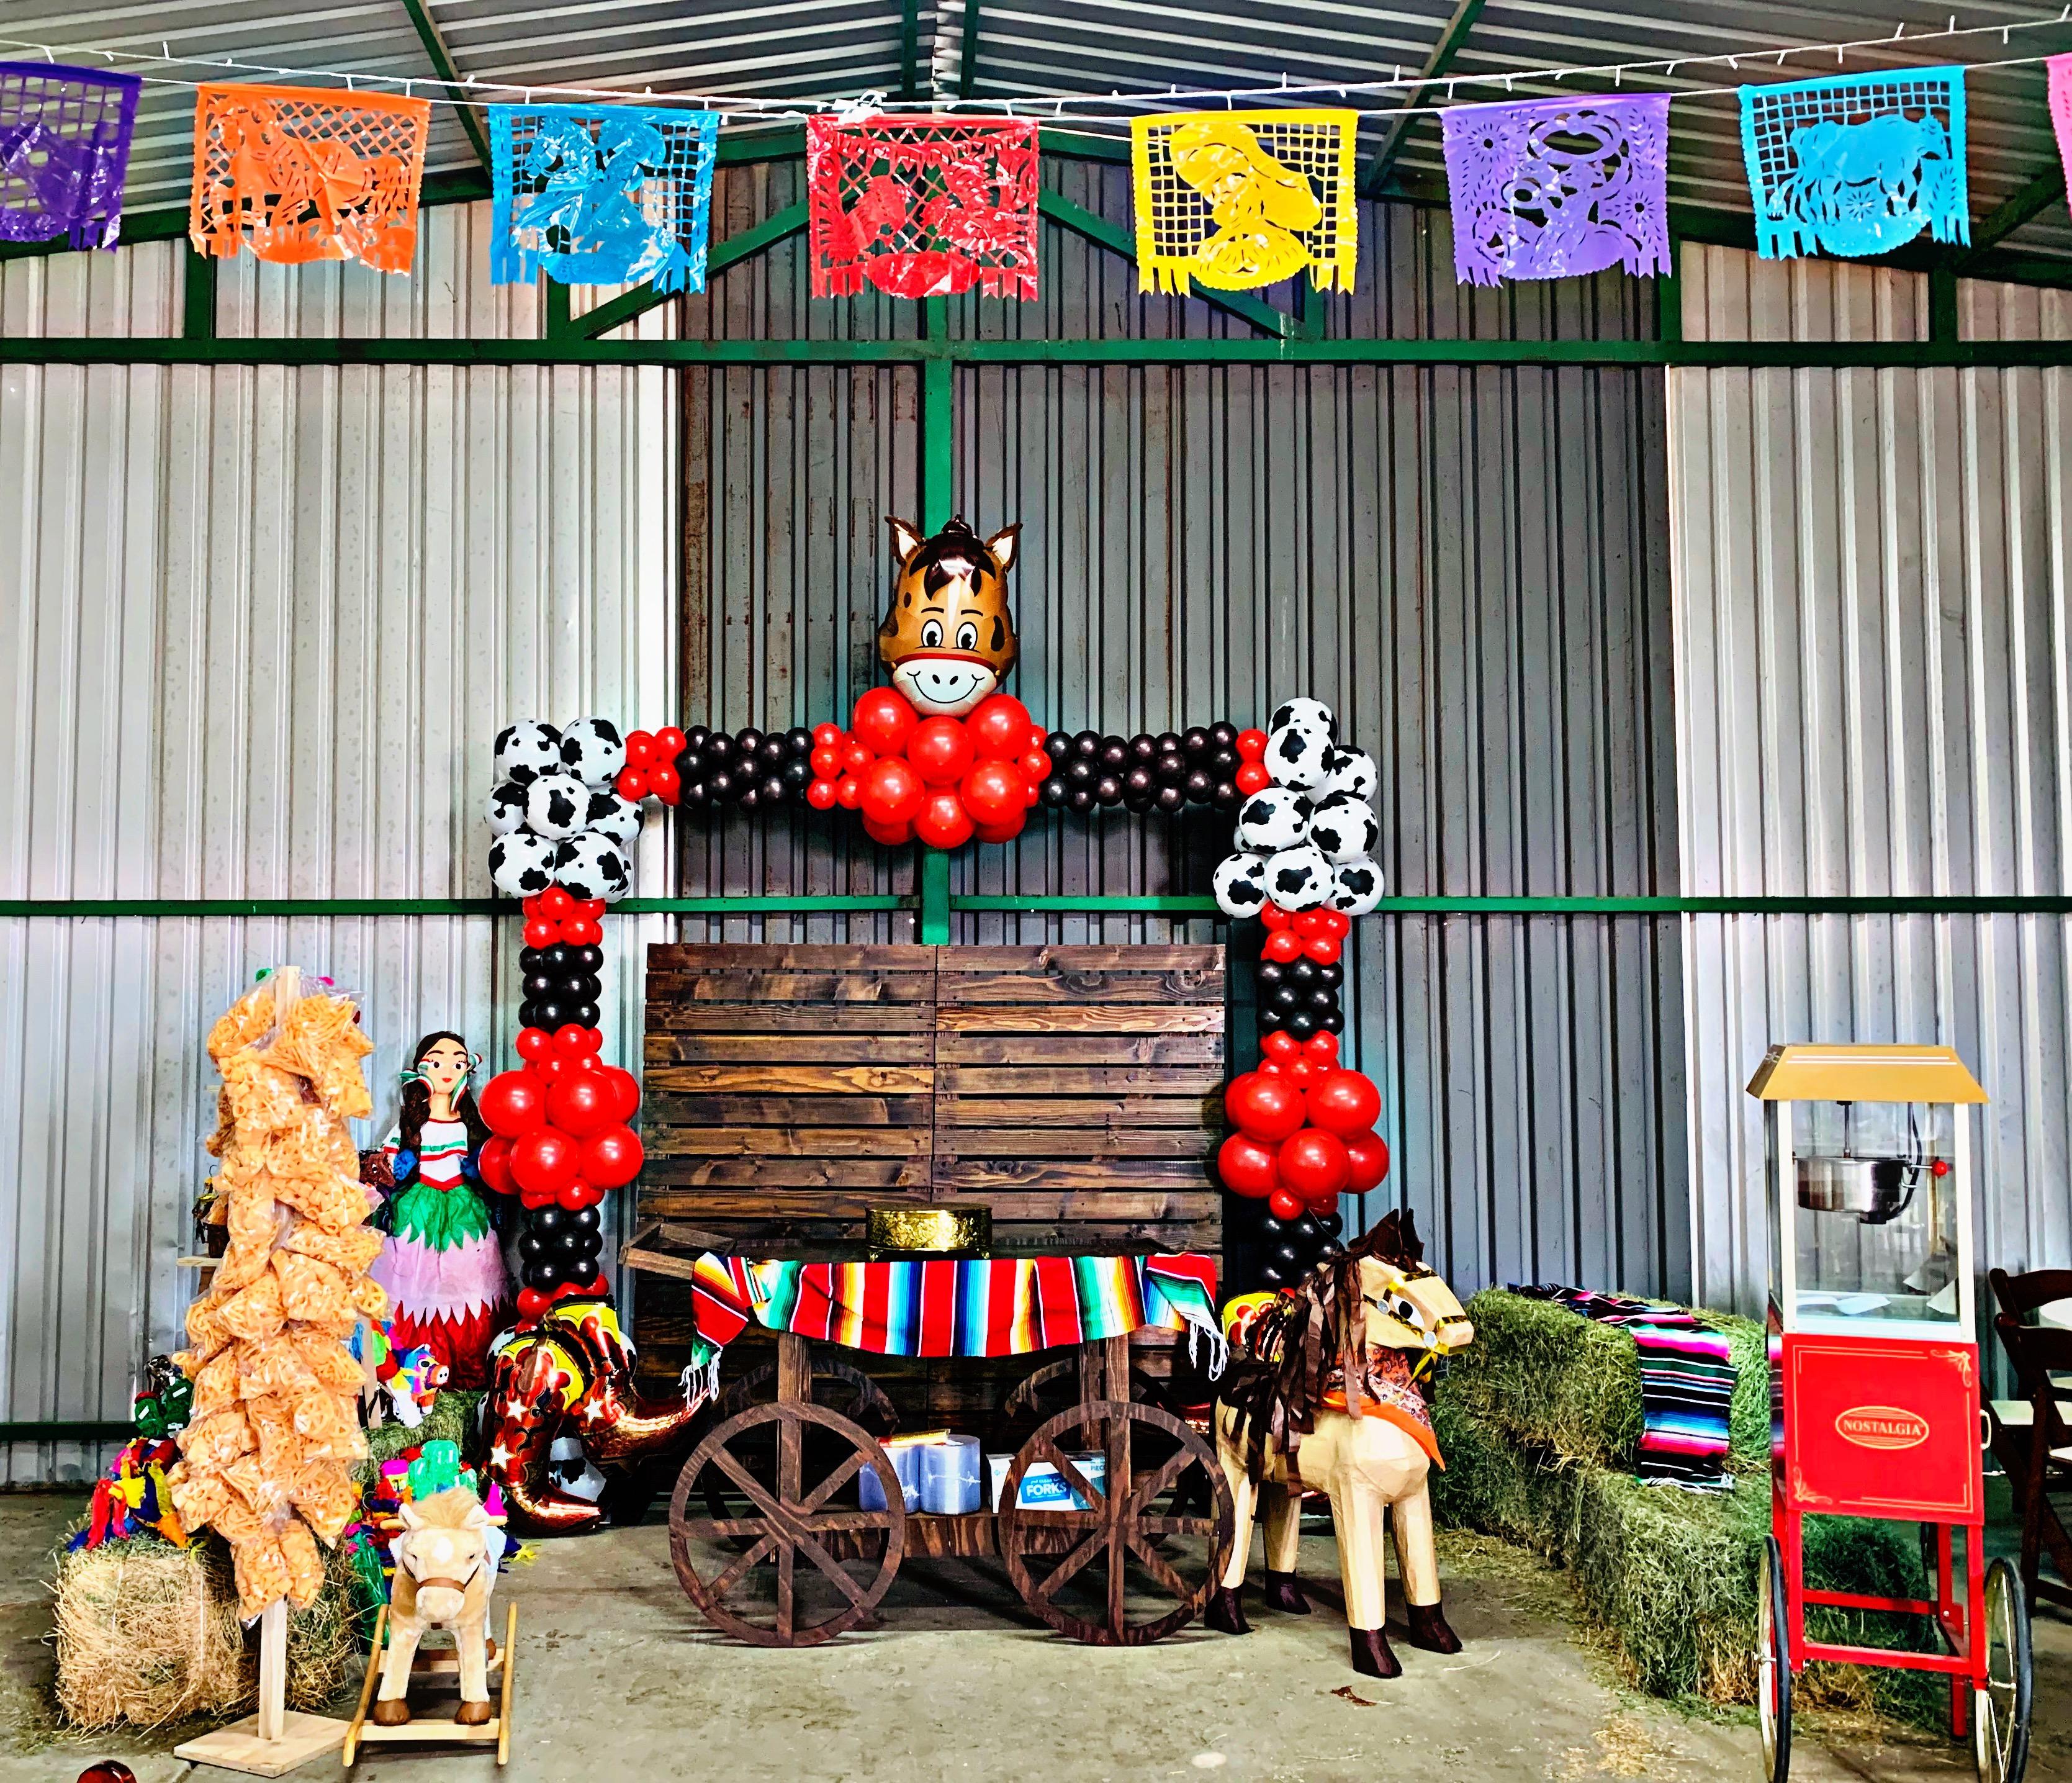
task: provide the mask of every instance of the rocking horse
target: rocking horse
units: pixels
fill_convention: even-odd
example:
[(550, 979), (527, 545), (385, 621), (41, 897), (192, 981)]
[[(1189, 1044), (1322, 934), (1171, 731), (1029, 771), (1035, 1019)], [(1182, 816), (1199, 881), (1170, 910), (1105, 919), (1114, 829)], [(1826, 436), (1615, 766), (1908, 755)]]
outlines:
[(1389, 1213), (1360, 1240), (1271, 1301), (1251, 1320), (1226, 1312), (1234, 1353), (1216, 1410), (1219, 1458), (1232, 1489), (1236, 1518), (1231, 1558), (1205, 1617), (1210, 1625), (1235, 1635), (1249, 1633), (1241, 1601), (1254, 1513), (1262, 1514), (1266, 1530), (1266, 1601), (1272, 1608), (1301, 1615), (1309, 1609), (1295, 1577), (1303, 1484), (1322, 1486), (1330, 1497), (1355, 1671), (1383, 1678), (1400, 1674), (1384, 1630), (1383, 1513), (1392, 1521), (1412, 1646), (1447, 1654), (1461, 1650), (1442, 1610), (1427, 1475), (1439, 1452), (1416, 1378), (1429, 1360), (1472, 1342), (1474, 1329), (1450, 1288), (1428, 1267), (1411, 1213)]

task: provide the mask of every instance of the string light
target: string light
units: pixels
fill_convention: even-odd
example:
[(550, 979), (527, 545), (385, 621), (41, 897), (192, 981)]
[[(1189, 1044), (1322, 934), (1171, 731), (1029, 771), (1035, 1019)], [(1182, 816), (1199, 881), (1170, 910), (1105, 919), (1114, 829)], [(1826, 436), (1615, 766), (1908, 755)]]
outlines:
[[(806, 116), (797, 100), (734, 95), (673, 93), (569, 86), (522, 86), (469, 75), (453, 78), (297, 68), (173, 53), (169, 39), (162, 39), (158, 55), (90, 46), (48, 45), (0, 38), (0, 49), (35, 51), (55, 64), (60, 49), (68, 57), (96, 56), (109, 64), (154, 61), (166, 67), (201, 67), (286, 80), (336, 80), (352, 91), (385, 84), (412, 96), (417, 85), (446, 89), (430, 102), (480, 109), (498, 101), (472, 96), (478, 93), (521, 93), (527, 105), (536, 97), (655, 104), (718, 111), (726, 122), (747, 123)], [(944, 102), (961, 107), (998, 109), (1009, 117), (1047, 103), (1054, 121), (1113, 124), (1112, 111), (1157, 110), (1170, 105), (1221, 103), (1233, 109), (1240, 99), (1286, 101), (1307, 95), (1387, 95), (1406, 89), (1412, 103), (1354, 107), (1363, 114), (1388, 119), (1435, 114), (1445, 105), (1419, 102), (1434, 82), (1423, 75), (1406, 76), (1399, 64), (1389, 80), (1295, 84), (1284, 71), (1276, 86), (1182, 90), (1175, 84), (1149, 101), (1119, 93), (963, 98)], [(1944, 31), (1907, 34), (1903, 19), (1889, 35), (1825, 43), (1747, 47), (1704, 56), (1683, 56), (1654, 60), (1448, 75), (1446, 102), (1453, 103), (1456, 86), (1515, 88), (1516, 82), (1546, 83), (1609, 76), (1618, 89), (1629, 73), (1668, 80), (1680, 68), (1721, 65), (1737, 73), (1740, 60), (1770, 54), (1781, 70), (1789, 58), (1833, 54), (1839, 67), (1852, 50), (1881, 50), (1903, 39), (1909, 46), (1996, 33), (2004, 47), (2014, 31), (2072, 23), (2072, 2), (2056, 17), (1959, 28), (1952, 14)], [(849, 117), (876, 108), (883, 95), (870, 93), (855, 100), (820, 101), (811, 109)], [(2030, 67), (2049, 59), (2037, 54), (1964, 64), (1972, 72)], [(1737, 94), (1739, 84), (1686, 87), (1679, 99)], [(170, 76), (140, 76), (147, 84), (193, 89), (205, 83)]]

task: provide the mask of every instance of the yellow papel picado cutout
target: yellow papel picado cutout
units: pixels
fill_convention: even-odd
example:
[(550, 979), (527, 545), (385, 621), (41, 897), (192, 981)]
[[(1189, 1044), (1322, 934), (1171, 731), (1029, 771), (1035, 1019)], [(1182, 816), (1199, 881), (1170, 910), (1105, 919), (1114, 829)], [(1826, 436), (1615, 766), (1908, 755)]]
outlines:
[(1276, 282), (1307, 270), (1318, 288), (1351, 290), (1357, 243), (1354, 191), (1356, 113), (1340, 109), (1156, 114), (1133, 119), (1139, 288), (1186, 294), (1192, 282), (1223, 290), (1248, 289)]

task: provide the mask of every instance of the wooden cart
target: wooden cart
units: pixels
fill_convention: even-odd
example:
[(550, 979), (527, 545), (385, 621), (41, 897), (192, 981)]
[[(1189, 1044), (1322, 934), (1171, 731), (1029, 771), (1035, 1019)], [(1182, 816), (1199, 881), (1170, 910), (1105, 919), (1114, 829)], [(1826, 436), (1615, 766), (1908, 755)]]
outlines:
[[(889, 1425), (890, 1406), (865, 1374), (812, 1343), (782, 1332), (767, 1401), (754, 1402), (755, 1377), (738, 1382), (679, 1473), (670, 1506), (671, 1556), (683, 1588), (713, 1625), (748, 1643), (783, 1648), (818, 1645), (867, 1622), (907, 1556), (998, 1561), (1028, 1608), (1057, 1631), (1090, 1644), (1140, 1645), (1171, 1634), (1198, 1614), (1219, 1575), (1233, 1536), (1233, 1502), (1210, 1439), (1149, 1396), (1156, 1389), (1131, 1369), (1128, 1336), (1110, 1336), (1077, 1345), (1077, 1402), (1044, 1420), (1017, 1451), (998, 1497), (1001, 1508), (949, 1516), (907, 1512), (891, 1456), (864, 1419)], [(1022, 1480), (1037, 1464), (1047, 1462), (1086, 1509), (1034, 1509), (1019, 1504)], [(1073, 1366), (1038, 1364), (1014, 1396), (1027, 1406)], [(632, 1266), (676, 1274), (679, 1260), (642, 1246), (627, 1252)], [(875, 1473), (884, 1509), (862, 1509), (857, 1481), (866, 1468)], [(1108, 1489), (1086, 1477), (1071, 1456), (1101, 1454)]]

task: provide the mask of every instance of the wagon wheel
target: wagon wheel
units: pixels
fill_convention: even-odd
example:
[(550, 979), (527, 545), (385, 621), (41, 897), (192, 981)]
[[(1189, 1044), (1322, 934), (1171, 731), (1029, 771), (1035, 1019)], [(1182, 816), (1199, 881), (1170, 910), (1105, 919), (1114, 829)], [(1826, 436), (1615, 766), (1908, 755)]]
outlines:
[[(816, 1358), (812, 1373), (812, 1400), (864, 1428), (880, 1441), (898, 1429), (898, 1414), (878, 1386), (861, 1371), (840, 1361)], [(738, 1377), (727, 1389), (715, 1407), (715, 1422), (723, 1421), (757, 1403), (774, 1402), (778, 1366), (771, 1361)], [(758, 1479), (767, 1486), (774, 1477), (775, 1429), (766, 1426), (746, 1443), (735, 1444), (736, 1456), (750, 1464)], [(728, 1518), (726, 1478), (716, 1469), (709, 1471), (704, 1487), (709, 1516), (717, 1521)], [(840, 1460), (844, 1445), (839, 1438), (824, 1437), (808, 1444), (806, 1464), (811, 1467)], [(738, 1549), (749, 1545), (750, 1538), (737, 1537), (733, 1543)]]
[[(1233, 1538), (1233, 1506), (1230, 1489), (1212, 1449), (1183, 1422), (1157, 1407), (1129, 1402), (1100, 1401), (1082, 1403), (1051, 1419), (1018, 1452), (1001, 1488), (997, 1526), (998, 1549), (1016, 1588), (1031, 1609), (1056, 1630), (1088, 1644), (1146, 1645), (1178, 1629), (1199, 1612), (1217, 1582)], [(1090, 1509), (1050, 1510), (1022, 1507), (1018, 1501), (1023, 1476), (1038, 1461), (1048, 1463)], [(1066, 1452), (1092, 1446), (1069, 1434), (1105, 1424), (1108, 1492), (1087, 1481)], [(1104, 1567), (1104, 1605), (1097, 1620), (1059, 1602), (1059, 1596), (1098, 1560)], [(1137, 1475), (1130, 1467), (1133, 1439), (1155, 1433), (1171, 1450), (1159, 1466)], [(1132, 1619), (1128, 1574), (1140, 1573), (1150, 1595), (1172, 1605), (1161, 1615)], [(1169, 1538), (1193, 1538), (1207, 1542), (1206, 1554), (1177, 1557), (1163, 1542)], [(1213, 1514), (1182, 1514), (1179, 1505), (1201, 1499), (1206, 1489)], [(1190, 1583), (1178, 1568), (1204, 1564), (1198, 1583)]]
[[(864, 1620), (883, 1596), (903, 1556), (906, 1519), (900, 1484), (892, 1464), (869, 1432), (829, 1409), (804, 1402), (750, 1406), (717, 1425), (686, 1460), (672, 1495), (669, 1521), (672, 1561), (683, 1588), (710, 1622), (742, 1641), (766, 1646), (799, 1647), (829, 1641)], [(688, 1508), (709, 1468), (724, 1476), (747, 1503), (745, 1515), (693, 1517)], [(883, 1531), (882, 1548), (865, 1560), (876, 1571), (865, 1583), (851, 1575), (824, 1543), (829, 1534)], [(828, 1433), (847, 1445), (842, 1459), (809, 1485), (805, 1483), (804, 1435), (809, 1428)], [(738, 1438), (775, 1426), (775, 1478), (763, 1479), (737, 1448)], [(870, 1512), (835, 1501), (866, 1467), (874, 1471), (885, 1493), (886, 1509)], [(803, 1586), (817, 1577), (832, 1585), (839, 1600), (831, 1610), (802, 1604)], [(741, 1536), (747, 1545), (721, 1564), (694, 1552), (693, 1544), (726, 1545)], [(775, 1587), (767, 1597), (757, 1587), (772, 1575), (759, 1571), (771, 1567)]]
[[(1042, 1420), (1044, 1390), (1064, 1382), (1067, 1390), (1058, 1398), (1060, 1409), (1077, 1402), (1079, 1363), (1077, 1356), (1068, 1356), (1037, 1369), (1018, 1385), (1002, 1406), (1002, 1417), (1028, 1416)], [(1147, 1373), (1133, 1366), (1129, 1370), (1132, 1399), (1170, 1412), (1174, 1409), (1162, 1385)]]
[(2020, 1783), (2025, 1769), (2029, 1740), (2033, 1684), (2029, 1618), (2021, 1583), (2011, 1563), (2000, 1558), (1988, 1567), (1984, 1586), (1984, 1677), (1975, 1693), (1975, 1756), (1978, 1773), (1984, 1783)]
[(1767, 1783), (1786, 1783), (1790, 1761), (1792, 1676), (1788, 1646), (1789, 1624), (1781, 1548), (1774, 1535), (1766, 1538), (1760, 1563), (1757, 1600), (1757, 1701), (1763, 1773)]

